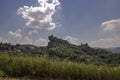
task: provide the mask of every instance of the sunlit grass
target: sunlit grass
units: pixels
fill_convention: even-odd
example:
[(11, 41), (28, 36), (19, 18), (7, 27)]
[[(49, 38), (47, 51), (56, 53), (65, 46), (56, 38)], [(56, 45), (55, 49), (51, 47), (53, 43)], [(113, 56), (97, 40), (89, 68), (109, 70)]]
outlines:
[[(4, 55), (0, 55), (0, 77), (8, 78), (11, 77), (20, 77), (37, 78), (50, 78), (55, 79), (76, 80), (120, 80), (120, 67), (114, 67), (104, 66), (100, 66), (88, 65), (82, 64), (66, 61), (61, 61), (51, 60), (45, 57), (40, 57), (20, 56), (14, 56)], [(15, 80), (17, 79), (12, 79)]]

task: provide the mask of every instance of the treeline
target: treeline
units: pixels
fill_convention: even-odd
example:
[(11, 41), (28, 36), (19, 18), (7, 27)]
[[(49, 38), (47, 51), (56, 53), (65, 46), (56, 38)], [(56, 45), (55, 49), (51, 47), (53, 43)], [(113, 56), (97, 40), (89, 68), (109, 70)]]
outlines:
[(27, 55), (36, 56), (34, 55), (42, 56), (46, 56), (51, 59), (61, 60), (65, 60), (82, 63), (88, 64), (103, 65), (119, 66), (120, 64), (120, 54), (114, 54), (111, 52), (109, 52), (103, 49), (99, 48), (95, 49), (96, 48), (91, 48), (86, 42), (85, 44), (81, 43), (81, 45), (77, 46), (69, 43), (68, 41), (60, 39), (60, 38), (55, 37), (52, 35), (48, 37), (50, 38), (49, 39), (48, 46), (44, 47), (40, 47), (32, 45), (19, 45), (21, 44), (12, 45), (9, 43), (0, 43), (0, 52), (4, 52), (12, 55), (20, 54)]

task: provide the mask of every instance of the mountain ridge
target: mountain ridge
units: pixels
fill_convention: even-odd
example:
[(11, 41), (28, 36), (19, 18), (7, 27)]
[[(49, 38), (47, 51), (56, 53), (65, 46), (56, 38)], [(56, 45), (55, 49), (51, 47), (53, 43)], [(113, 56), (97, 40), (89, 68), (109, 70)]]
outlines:
[[(42, 47), (40, 47), (32, 45), (22, 45), (20, 44), (12, 45), (9, 43), (0, 43), (0, 52), (4, 52), (12, 55), (20, 54), (27, 55), (35, 56), (34, 55), (42, 56), (46, 56), (51, 59), (64, 60), (68, 60), (80, 63), (90, 64), (101, 65), (119, 65), (120, 63), (120, 54), (114, 54), (111, 52), (101, 48), (98, 48), (96, 49), (89, 46), (88, 43), (83, 44), (79, 45), (80, 46), (74, 45), (72, 44), (67, 41), (60, 38), (55, 37), (55, 36), (52, 35), (48, 37), (49, 39), (48, 46)], [(117, 55), (117, 59), (116, 57)]]
[(110, 51), (113, 53), (120, 53), (120, 47), (111, 47), (109, 48), (104, 48), (105, 50)]

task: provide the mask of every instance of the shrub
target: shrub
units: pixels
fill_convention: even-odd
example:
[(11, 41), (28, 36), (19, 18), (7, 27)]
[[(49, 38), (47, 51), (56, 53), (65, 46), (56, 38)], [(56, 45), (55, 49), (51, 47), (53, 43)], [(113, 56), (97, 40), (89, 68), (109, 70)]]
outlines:
[(102, 66), (88, 65), (76, 63), (75, 62), (63, 61), (51, 60), (45, 57), (39, 57), (23, 56), (14, 56), (4, 55), (0, 55), (0, 77), (2, 77), (6, 76), (6, 74), (10, 77), (21, 77), (44, 78), (57, 79), (74, 80), (120, 80), (120, 67), (116, 67)]

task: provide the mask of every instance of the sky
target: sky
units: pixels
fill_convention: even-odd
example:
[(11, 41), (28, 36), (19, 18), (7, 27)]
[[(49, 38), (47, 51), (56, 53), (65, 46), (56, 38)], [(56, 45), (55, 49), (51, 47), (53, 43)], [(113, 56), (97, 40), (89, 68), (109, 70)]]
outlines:
[(70, 0), (1, 0), (0, 3), (0, 42), (7, 42), (13, 44), (19, 43), (22, 44), (30, 44), (40, 46), (46, 46), (49, 40), (48, 41), (48, 36), (53, 34), (54, 35), (58, 37), (68, 41), (73, 44), (80, 45), (82, 41), (82, 43), (87, 43), (92, 47), (99, 47), (103, 48), (112, 47), (120, 47), (120, 4), (120, 0)]

